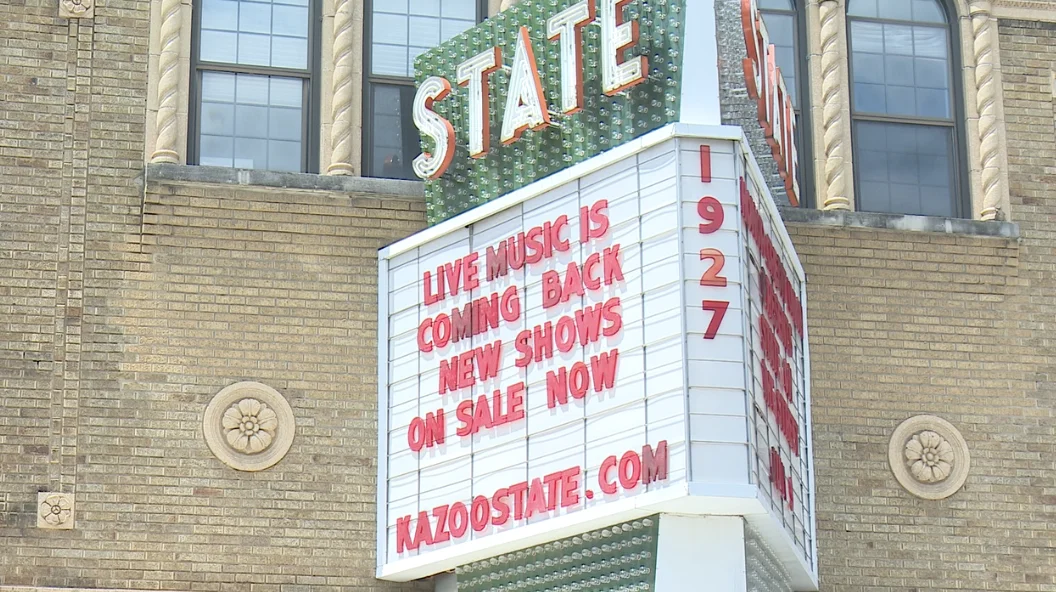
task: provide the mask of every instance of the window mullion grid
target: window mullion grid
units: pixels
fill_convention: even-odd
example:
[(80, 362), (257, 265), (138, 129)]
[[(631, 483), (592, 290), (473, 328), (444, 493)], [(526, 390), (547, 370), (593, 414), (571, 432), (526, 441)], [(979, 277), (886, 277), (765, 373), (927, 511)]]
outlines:
[(945, 30), (949, 29), (948, 25), (938, 23), (923, 21), (912, 21), (889, 19), (885, 19), (876, 17), (848, 16), (849, 21), (867, 22), (877, 24), (888, 24), (915, 27), (926, 27)]
[[(363, 148), (362, 155), (364, 176), (374, 176), (375, 149), (377, 142), (374, 120), (376, 111), (376, 89), (382, 86), (397, 87), (400, 91), (400, 104), (410, 110), (410, 102), (403, 100), (405, 89), (416, 86), (412, 71), (408, 71), (405, 77), (375, 73), (373, 61), (374, 47), (374, 22), (375, 4), (387, 0), (365, 0), (364, 5), (365, 18), (364, 45), (365, 66), (364, 71), (364, 85)], [(488, 17), (488, 0), (472, 0), (475, 6), (476, 23), (480, 23)], [(412, 41), (410, 26), (410, 11), (406, 11), (407, 27), (406, 59), (408, 68), (412, 67), (411, 53)], [(442, 12), (436, 17), (441, 27), (444, 17)], [(408, 134), (417, 134), (413, 128), (403, 131)], [(404, 137), (402, 143), (407, 144), (409, 137)], [(411, 155), (403, 155), (404, 160), (409, 160)], [(401, 161), (406, 167), (407, 163)]]
[(215, 62), (199, 62), (197, 65), (197, 70), (202, 71), (252, 75), (297, 78), (308, 80), (312, 79), (312, 72), (305, 70), (295, 70), (271, 67), (269, 66), (257, 66), (237, 64), (230, 64)]
[[(923, 21), (910, 21), (872, 17), (847, 16), (848, 40), (847, 59), (852, 126), (852, 152), (861, 154), (856, 123), (861, 122), (869, 122), (943, 128), (950, 130), (950, 171), (949, 186), (952, 202), (952, 213), (956, 216), (963, 215), (963, 199), (959, 197), (961, 191), (963, 172), (959, 170), (961, 166), (959, 133), (961, 129), (957, 122), (959, 93), (957, 87), (953, 38), (956, 33), (948, 22), (943, 24)], [(950, 78), (950, 118), (932, 118), (915, 116), (889, 115), (880, 113), (860, 112), (855, 110), (854, 55), (853, 39), (850, 32), (854, 22), (861, 22), (879, 25), (891, 25), (942, 30), (945, 34), (947, 51), (947, 74)], [(860, 201), (862, 197), (860, 191), (860, 162), (856, 158), (855, 163), (854, 185)]]
[[(264, 170), (271, 170), (271, 153), (270, 149), (271, 129), (271, 77), (300, 79), (302, 84), (301, 103), (301, 146), (300, 171), (308, 171), (309, 161), (308, 154), (313, 135), (310, 130), (311, 86), (314, 82), (313, 72), (305, 70), (294, 70), (262, 66), (248, 66), (240, 64), (226, 64), (214, 62), (200, 62), (195, 65), (195, 79), (198, 87), (196, 101), (196, 126), (194, 142), (196, 159), (200, 161), (201, 155), (201, 107), (203, 100), (201, 94), (202, 74), (208, 72), (239, 75), (261, 76), (268, 78), (266, 102), (265, 106), (269, 113), (264, 122), (265, 132), (265, 161)], [(239, 106), (236, 82), (233, 107), (236, 114)], [(236, 133), (232, 138), (232, 151), (239, 137)]]
[[(318, 56), (314, 55), (315, 41), (319, 34), (318, 21), (319, 0), (309, 0), (307, 11), (306, 67), (303, 69), (244, 64), (228, 62), (210, 62), (199, 59), (202, 26), (200, 4), (195, 7), (193, 23), (194, 29), (192, 37), (192, 78), (194, 107), (191, 111), (195, 123), (189, 130), (192, 136), (189, 140), (192, 161), (201, 163), (202, 109), (202, 86), (204, 73), (218, 73), (265, 77), (267, 81), (266, 101), (265, 105), (268, 115), (263, 125), (265, 129), (265, 169), (271, 169), (271, 139), (272, 79), (277, 78), (295, 79), (301, 82), (301, 105), (300, 161), (299, 172), (311, 170), (313, 159), (313, 145), (319, 141), (311, 123), (318, 105), (314, 104), (315, 88), (317, 84)], [(235, 21), (240, 22), (243, 3), (239, 1)], [(241, 37), (235, 36), (235, 54), (237, 57)], [(235, 142), (239, 136), (233, 134), (231, 138), (233, 151)], [(270, 32), (269, 37), (273, 39), (276, 35)], [(233, 104), (237, 110), (237, 97)], [(274, 11), (270, 16), (274, 20)]]
[[(954, 136), (956, 135), (956, 122), (952, 119), (935, 119), (905, 116), (890, 116), (881, 114), (854, 112), (853, 107), (853, 93), (852, 95), (852, 123), (867, 122), (919, 126), (934, 128), (945, 128), (952, 131)], [(949, 178), (953, 212), (954, 215), (960, 215), (960, 208), (959, 201), (956, 196), (959, 190), (958, 173), (954, 165)], [(857, 125), (853, 125), (853, 133), (852, 150), (860, 155), (863, 148), (860, 144), (857, 129)], [(861, 195), (860, 178), (860, 168), (855, 173), (855, 183), (856, 193)], [(955, 137), (951, 137), (951, 149), (955, 152), (949, 156), (956, 160), (957, 141)], [(853, 72), (849, 73), (853, 78)]]
[(871, 121), (881, 123), (891, 123), (911, 125), (924, 125), (938, 127), (948, 127), (952, 128), (956, 126), (956, 122), (951, 119), (925, 118), (906, 116), (892, 116), (880, 114), (858, 112), (853, 114), (853, 119), (857, 121)]

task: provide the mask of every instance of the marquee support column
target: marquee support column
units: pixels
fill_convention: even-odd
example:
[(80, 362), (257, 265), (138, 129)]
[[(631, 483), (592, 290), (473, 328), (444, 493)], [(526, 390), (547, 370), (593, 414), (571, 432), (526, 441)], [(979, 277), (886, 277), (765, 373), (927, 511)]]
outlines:
[(1000, 168), (1002, 144), (1000, 140), (997, 106), (999, 89), (995, 78), (996, 68), (994, 30), (990, 0), (973, 0), (969, 7), (973, 40), (972, 48), (975, 65), (976, 105), (978, 117), (978, 132), (979, 146), (978, 161), (982, 184), (982, 207), (979, 217), (983, 220), (995, 220), (1003, 217), (1002, 211), (1005, 201), (1002, 188)]
[(846, 142), (848, 135), (849, 108), (846, 98), (847, 79), (844, 66), (846, 57), (843, 32), (843, 24), (845, 20), (845, 3), (840, 0), (820, 0), (819, 13), (821, 40), (822, 123), (824, 156), (824, 181), (822, 210), (853, 210), (848, 188), (848, 176), (847, 168), (851, 165)]
[(183, 11), (180, 0), (163, 0), (161, 7), (160, 52), (159, 63), (158, 106), (155, 148), (150, 160), (155, 163), (180, 163), (178, 120), (180, 75), (180, 60), (181, 34), (183, 27)]
[(747, 592), (747, 574), (745, 552), (745, 531), (743, 518), (736, 516), (697, 516), (661, 515), (657, 551), (656, 592), (677, 592), (698, 589), (701, 582), (708, 582), (707, 589), (725, 592)]

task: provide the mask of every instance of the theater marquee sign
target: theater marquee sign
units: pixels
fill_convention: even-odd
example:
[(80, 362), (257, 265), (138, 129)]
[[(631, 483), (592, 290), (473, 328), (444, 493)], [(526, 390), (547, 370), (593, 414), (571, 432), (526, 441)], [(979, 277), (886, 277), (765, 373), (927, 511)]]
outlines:
[(601, 155), (388, 247), (380, 252), (381, 410), (379, 577), (405, 580), (436, 573), (489, 555), (568, 535), (584, 529), (657, 512), (747, 515), (779, 550), (790, 569), (809, 579), (814, 561), (803, 274), (774, 206), (736, 128), (686, 128), (678, 124), (647, 134), (636, 144)]
[[(378, 577), (396, 580), (416, 579), (510, 551), (653, 514), (744, 515), (781, 559), (796, 587), (816, 586), (804, 275), (741, 128), (692, 124), (718, 115), (718, 83), (683, 80), (684, 51), (706, 53), (692, 32), (714, 31), (713, 2), (676, 0), (526, 0), (513, 9), (420, 58), (415, 118), (423, 134), (423, 153), (414, 165), (427, 182), (432, 219), (446, 221), (379, 251), (379, 488)], [(779, 70), (765, 70), (773, 55), (753, 1), (736, 0), (743, 10), (746, 81), (772, 149), (787, 171), (795, 171), (795, 154), (782, 151), (790, 132)], [(684, 112), (686, 92), (698, 98)]]

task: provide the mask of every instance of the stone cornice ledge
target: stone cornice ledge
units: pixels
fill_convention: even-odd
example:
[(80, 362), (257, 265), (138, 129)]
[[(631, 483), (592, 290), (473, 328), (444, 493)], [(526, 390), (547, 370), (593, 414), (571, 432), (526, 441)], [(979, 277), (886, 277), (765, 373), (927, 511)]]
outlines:
[(320, 191), (404, 199), (424, 200), (424, 186), (421, 182), (401, 180), (345, 176), (279, 172), (206, 166), (197, 166), (161, 163), (151, 163), (146, 166), (146, 183), (163, 182), (181, 182), (185, 183), (231, 185), (248, 188), (295, 190), (300, 191)]
[(129, 589), (75, 588), (67, 588), (32, 586), (14, 586), (0, 585), (0, 592), (152, 592), (147, 590)]
[(940, 217), (860, 212), (828, 211), (803, 208), (781, 207), (780, 211), (785, 224), (808, 224), (812, 225), (911, 232), (927, 232), (957, 235), (998, 238), (1018, 240), (1020, 236), (1019, 227), (1016, 223), (997, 221), (982, 221)]
[(1033, 21), (1041, 21), (1052, 22), (1056, 21), (1056, 6), (1047, 0), (1000, 0), (993, 2), (993, 15), (1000, 19), (1015, 19)]

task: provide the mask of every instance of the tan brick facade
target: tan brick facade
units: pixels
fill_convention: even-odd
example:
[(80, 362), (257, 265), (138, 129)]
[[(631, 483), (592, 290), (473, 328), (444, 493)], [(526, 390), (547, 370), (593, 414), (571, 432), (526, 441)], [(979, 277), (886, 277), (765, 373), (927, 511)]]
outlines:
[[(431, 589), (431, 583), (393, 585), (374, 579), (376, 455), (376, 249), (424, 226), (424, 207), (416, 184), (345, 181), (317, 185), (301, 174), (302, 187), (181, 173), (182, 167), (145, 169), (150, 1), (113, 0), (97, 3), (94, 19), (62, 20), (53, 0), (11, 0), (0, 5), (0, 591), (21, 592), (47, 587), (129, 590), (292, 592)], [(1011, 208), (1020, 239), (800, 222), (788, 225), (808, 273), (821, 590), (836, 592), (923, 590), (1056, 591), (1056, 381), (1052, 365), (1056, 278), (1053, 74), (1056, 68), (1056, 24), (1001, 20), (1000, 33)], [(236, 472), (212, 456), (202, 436), (202, 413), (214, 393), (243, 379), (263, 382), (286, 396), (298, 421), (295, 443), (280, 464), (260, 473)], [(921, 413), (940, 415), (962, 431), (973, 458), (965, 489), (945, 501), (920, 501), (898, 486), (887, 463), (887, 440), (900, 421)], [(37, 492), (73, 492), (77, 503), (73, 530), (37, 529)]]
[[(0, 4), (0, 366), (0, 589), (17, 586), (183, 590), (388, 590), (421, 588), (385, 584), (374, 579), (376, 249), (423, 226), (424, 206), (420, 197), (365, 196), (344, 191), (284, 191), (182, 183), (146, 183), (143, 164), (149, 2), (112, 0), (96, 6), (95, 19), (61, 20), (55, 1), (27, 0)], [(280, 465), (260, 473), (238, 473), (219, 462), (204, 445), (201, 418), (206, 403), (222, 386), (251, 379), (276, 387), (289, 401), (299, 422), (295, 444)], [(37, 491), (73, 492), (77, 499), (74, 530), (48, 530), (37, 528)]]
[[(1015, 240), (790, 224), (789, 228), (808, 274), (808, 316), (811, 341), (814, 449), (816, 466), (819, 560), (823, 590), (845, 592), (876, 590), (1047, 590), (1056, 574), (1050, 554), (1056, 540), (1048, 528), (1044, 506), (1051, 503), (1056, 472), (1050, 458), (1055, 443), (1051, 397), (1039, 380), (1047, 361), (1027, 312), (1032, 306), (1028, 279), (1023, 276), (1025, 250)], [(888, 463), (888, 442), (896, 425), (917, 414), (935, 414), (953, 423), (964, 436), (972, 455), (972, 468), (964, 489), (947, 500), (927, 501), (913, 497), (896, 482)]]
[[(18, 551), (0, 554), (0, 584), (187, 590), (401, 589), (373, 579), (376, 460), (376, 249), (421, 227), (425, 211), (421, 200), (304, 191), (299, 192), (151, 181), (147, 186), (141, 223), (125, 236), (131, 240), (88, 249), (79, 366), (67, 374), (59, 406), (48, 406), (55, 390), (52, 364), (4, 357), (4, 510), (0, 546)], [(202, 411), (214, 394), (226, 385), (245, 379), (273, 386), (289, 400), (299, 424), (295, 443), (281, 464), (261, 473), (240, 473), (225, 466), (210, 453), (202, 437)], [(76, 492), (77, 528), (68, 532), (35, 529), (36, 490), (54, 488), (49, 472), (58, 472), (64, 490)], [(49, 335), (53, 311), (4, 314), (5, 330)], [(52, 468), (48, 458), (49, 422), (62, 422), (62, 449), (77, 459)], [(43, 277), (28, 283), (55, 290)], [(4, 344), (17, 347), (19, 338), (5, 335)]]
[[(1050, 590), (1056, 587), (1056, 535), (1051, 530), (1056, 504), (1056, 402), (1051, 375), (1053, 302), (1052, 207), (1046, 203), (1054, 197), (1051, 168), (1056, 151), (1051, 73), (1056, 70), (1056, 28), (1055, 24), (1006, 20), (1000, 25), (1012, 212), (1022, 236), (1018, 239), (796, 223), (787, 225), (807, 270), (821, 590), (836, 592), (887, 590)], [(887, 448), (892, 432), (904, 419), (919, 414), (935, 414), (948, 420), (962, 432), (972, 456), (972, 468), (963, 490), (944, 501), (924, 501), (901, 489), (889, 468)]]

